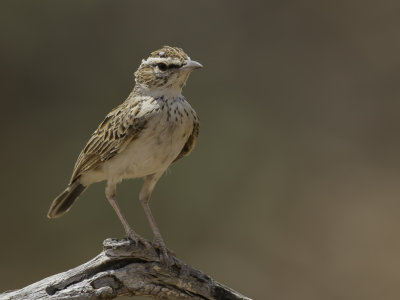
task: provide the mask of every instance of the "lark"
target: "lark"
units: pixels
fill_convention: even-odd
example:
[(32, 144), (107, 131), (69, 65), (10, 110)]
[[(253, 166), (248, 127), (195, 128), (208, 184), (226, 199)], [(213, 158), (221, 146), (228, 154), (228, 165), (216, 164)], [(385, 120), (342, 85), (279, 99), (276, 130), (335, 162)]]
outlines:
[(191, 72), (196, 69), (203, 68), (201, 64), (193, 60), (181, 49), (176, 47), (165, 46), (160, 49), (152, 52), (148, 58), (143, 60), (135, 74), (135, 85), (132, 91), (125, 101), (109, 113), (94, 132), (76, 161), (71, 178), (67, 187), (52, 203), (48, 213), (48, 218), (58, 218), (68, 211), (79, 196), (92, 184), (97, 182), (106, 181), (105, 195), (118, 216), (125, 230), (127, 236), (137, 243), (140, 241), (148, 247), (149, 243), (131, 228), (119, 207), (116, 198), (116, 185), (124, 179), (144, 178), (144, 182), (139, 194), (139, 200), (144, 210), (154, 235), (153, 244), (161, 250), (161, 255), (165, 260), (168, 256), (168, 250), (163, 239), (149, 207), (149, 202), (153, 189), (162, 175), (172, 163), (190, 154), (195, 146), (199, 132), (199, 120), (194, 110), (182, 94), (182, 90)]

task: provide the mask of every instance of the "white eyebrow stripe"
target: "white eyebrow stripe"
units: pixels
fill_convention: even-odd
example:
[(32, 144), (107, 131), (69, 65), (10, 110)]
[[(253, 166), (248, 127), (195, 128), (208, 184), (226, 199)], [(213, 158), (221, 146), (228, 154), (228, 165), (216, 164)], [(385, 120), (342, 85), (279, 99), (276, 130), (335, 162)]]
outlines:
[[(164, 58), (152, 57), (147, 58), (149, 59), (143, 60), (142, 61), (142, 65), (145, 64), (150, 64), (148, 65), (160, 63), (163, 62), (168, 64), (172, 64), (181, 65), (182, 63), (182, 61), (176, 58)], [(190, 60), (190, 58), (189, 58), (186, 60)]]

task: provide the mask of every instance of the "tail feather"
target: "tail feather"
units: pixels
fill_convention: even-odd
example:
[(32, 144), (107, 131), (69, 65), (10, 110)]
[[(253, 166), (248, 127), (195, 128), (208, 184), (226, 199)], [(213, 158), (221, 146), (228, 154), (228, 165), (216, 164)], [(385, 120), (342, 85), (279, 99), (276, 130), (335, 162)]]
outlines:
[(79, 183), (75, 183), (73, 184), (68, 186), (52, 203), (48, 212), (47, 217), (50, 218), (57, 218), (61, 216), (69, 210), (75, 201), (79, 196), (86, 188), (85, 186)]

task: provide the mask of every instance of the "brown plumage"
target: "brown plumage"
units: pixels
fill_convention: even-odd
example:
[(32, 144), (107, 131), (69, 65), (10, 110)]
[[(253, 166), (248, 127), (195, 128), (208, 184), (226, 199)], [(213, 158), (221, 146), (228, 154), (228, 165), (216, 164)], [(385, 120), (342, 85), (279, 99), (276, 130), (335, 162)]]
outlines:
[(70, 184), (74, 182), (85, 172), (91, 169), (95, 169), (100, 164), (112, 158), (119, 153), (125, 150), (126, 146), (134, 140), (144, 128), (147, 122), (145, 116), (137, 117), (140, 110), (140, 102), (131, 103), (129, 102), (123, 102), (122, 104), (108, 114), (105, 119), (94, 132), (86, 145), (80, 154), (76, 162), (70, 182)]
[(143, 60), (135, 75), (136, 84), (133, 91), (123, 103), (109, 113), (94, 132), (77, 159), (68, 187), (53, 202), (48, 213), (49, 218), (58, 217), (69, 210), (76, 199), (91, 183), (107, 180), (106, 195), (121, 221), (128, 236), (136, 241), (141, 241), (148, 246), (146, 241), (133, 231), (122, 214), (115, 199), (116, 184), (124, 179), (143, 177), (145, 181), (139, 196), (155, 236), (155, 244), (159, 246), (165, 259), (168, 257), (166, 247), (149, 208), (148, 203), (153, 189), (158, 180), (172, 162), (190, 154), (196, 143), (199, 130), (199, 122), (196, 114), (190, 105), (180, 93), (191, 71), (202, 66), (198, 63), (193, 61), (179, 48), (165, 46), (160, 49), (151, 53), (148, 59)]

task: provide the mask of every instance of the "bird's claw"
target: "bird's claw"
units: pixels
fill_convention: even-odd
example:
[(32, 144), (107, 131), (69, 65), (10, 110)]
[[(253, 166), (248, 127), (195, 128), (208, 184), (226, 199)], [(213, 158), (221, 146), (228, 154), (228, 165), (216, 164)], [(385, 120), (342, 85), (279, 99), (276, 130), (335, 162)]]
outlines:
[(160, 261), (164, 263), (167, 266), (171, 266), (175, 263), (174, 258), (175, 254), (170, 250), (167, 248), (164, 242), (161, 238), (155, 238), (152, 244), (153, 244), (154, 248), (155, 248), (160, 250)]
[(148, 240), (142, 237), (134, 231), (131, 229), (130, 229), (127, 234), (128, 234), (128, 237), (136, 243), (137, 246), (139, 243), (139, 242), (145, 246), (147, 250), (153, 250), (154, 248), (153, 247)]

